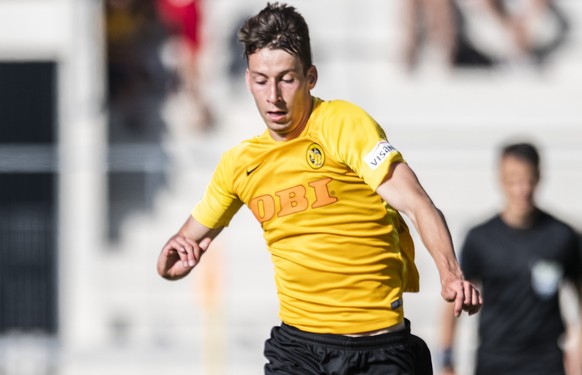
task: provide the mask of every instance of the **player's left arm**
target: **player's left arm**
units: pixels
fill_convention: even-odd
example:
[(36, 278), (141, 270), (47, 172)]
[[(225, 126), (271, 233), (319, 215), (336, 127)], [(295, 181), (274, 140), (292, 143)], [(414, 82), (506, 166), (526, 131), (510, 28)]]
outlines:
[(454, 303), (454, 312), (457, 317), (465, 310), (470, 314), (476, 313), (482, 305), (482, 298), (477, 288), (471, 283), (465, 280), (459, 264), (456, 258), (449, 230), (441, 212), (434, 204), (418, 180), (415, 174), (407, 164), (402, 162), (398, 162), (392, 165), (387, 175), (376, 191), (390, 206), (407, 216), (413, 224), (423, 243), (433, 257), (439, 272), (441, 284), (441, 296), (448, 302)]

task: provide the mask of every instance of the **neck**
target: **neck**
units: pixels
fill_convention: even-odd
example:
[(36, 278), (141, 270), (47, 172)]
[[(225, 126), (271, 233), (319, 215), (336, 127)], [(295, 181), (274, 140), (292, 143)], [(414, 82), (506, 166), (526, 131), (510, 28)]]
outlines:
[(309, 99), (306, 105), (307, 110), (304, 113), (302, 117), (298, 126), (289, 132), (283, 134), (272, 131), (270, 131), (271, 136), (274, 140), (279, 142), (292, 140), (300, 136), (305, 128), (308, 122), (312, 112), (313, 108), (313, 97), (309, 95)]
[(531, 227), (535, 218), (536, 208), (533, 206), (527, 209), (513, 209), (510, 207), (506, 207), (501, 214), (501, 217), (504, 222), (511, 227), (523, 229)]

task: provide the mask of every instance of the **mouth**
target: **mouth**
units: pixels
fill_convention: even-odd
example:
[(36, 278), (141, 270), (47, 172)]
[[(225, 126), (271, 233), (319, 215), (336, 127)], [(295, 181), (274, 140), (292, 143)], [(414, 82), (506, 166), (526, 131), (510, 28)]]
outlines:
[(272, 121), (276, 122), (282, 120), (286, 116), (287, 112), (285, 111), (267, 111), (266, 113), (268, 118)]

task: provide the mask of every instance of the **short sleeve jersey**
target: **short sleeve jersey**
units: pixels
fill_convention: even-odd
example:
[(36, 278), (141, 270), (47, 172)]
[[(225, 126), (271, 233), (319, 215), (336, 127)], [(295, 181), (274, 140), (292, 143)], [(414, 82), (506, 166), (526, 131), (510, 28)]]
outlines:
[(529, 356), (529, 358), (545, 354), (557, 346), (558, 338), (564, 331), (559, 302), (559, 288), (563, 280), (568, 280), (578, 283), (582, 272), (582, 263), (580, 259), (580, 243), (578, 234), (571, 227), (540, 210), (533, 225), (526, 229), (518, 229), (508, 226), (498, 215), (470, 231), (461, 250), (461, 265), (466, 278), (481, 282), (484, 304), (481, 313), (479, 326), (480, 352), (484, 354), (503, 353), (515, 360)]
[(414, 263), (414, 248), (407, 226), (398, 212), (388, 206), (375, 191), (395, 163), (404, 162), (400, 153), (389, 143), (383, 130), (368, 114), (355, 105), (342, 101), (323, 101), (314, 97), (313, 111), (300, 137), (284, 142), (275, 142), (267, 131), (260, 136), (243, 142), (223, 155), (204, 196), (191, 213), (194, 218), (209, 228), (227, 225), (242, 204), (248, 206), (261, 226), (274, 266), (282, 321), (303, 330), (318, 333), (349, 333), (375, 330), (398, 323), (403, 317), (402, 292), (418, 290), (418, 273)]

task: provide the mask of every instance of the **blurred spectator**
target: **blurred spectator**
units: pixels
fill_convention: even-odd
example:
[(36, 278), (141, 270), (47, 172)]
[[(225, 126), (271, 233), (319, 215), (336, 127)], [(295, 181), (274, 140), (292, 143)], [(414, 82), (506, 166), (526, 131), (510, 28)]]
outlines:
[(232, 31), (228, 33), (231, 36), (228, 41), (230, 55), (228, 67), (229, 75), (229, 81), (233, 84), (233, 88), (237, 89), (243, 87), (246, 89), (244, 82), (244, 76), (246, 69), (246, 61), (244, 57), (244, 46), (242, 46), (238, 39), (238, 31), (250, 16), (246, 12), (241, 14), (236, 18), (236, 22), (233, 24)]
[(435, 59), (429, 63), (439, 65), (447, 69), (454, 66), (465, 67), (475, 66), (484, 67), (492, 66), (493, 62), (490, 58), (474, 47), (466, 35), (465, 21), (455, 0), (404, 0), (402, 4), (404, 16), (404, 63), (407, 70), (413, 71), (420, 62), (420, 58), (423, 53), (423, 41), (426, 42), (426, 49), (431, 53), (430, 58)]
[(137, 86), (144, 80), (145, 72), (139, 68), (138, 58), (136, 50), (136, 42), (146, 21), (145, 16), (132, 0), (107, 0), (106, 5), (106, 29), (108, 76), (108, 94), (110, 102), (126, 95), (130, 95), (137, 90)]
[(107, 0), (106, 5), (107, 76), (108, 80), (108, 100), (110, 120), (110, 130), (109, 134), (111, 142), (155, 142), (159, 140), (163, 129), (162, 121), (159, 116), (159, 108), (165, 97), (170, 76), (163, 66), (159, 57), (159, 48), (165, 34), (158, 21), (152, 1), (132, 0)]
[[(571, 281), (579, 290), (582, 272), (581, 245), (579, 236), (571, 227), (537, 207), (534, 197), (540, 177), (539, 154), (533, 145), (526, 143), (508, 145), (502, 150), (499, 165), (500, 184), (506, 202), (500, 213), (470, 230), (461, 249), (461, 267), (467, 279), (481, 284), (484, 303), (479, 318), (479, 342), (476, 359), (475, 375), (556, 375), (565, 374), (564, 355), (559, 342), (563, 337), (565, 329), (560, 303), (560, 291), (566, 281)], [(455, 320), (447, 305), (443, 318), (443, 347), (442, 364), (443, 374), (454, 374), (453, 347), (455, 335)], [(581, 366), (578, 348), (569, 348), (575, 352), (571, 358), (579, 363), (570, 363), (570, 369)]]
[(475, 12), (480, 13), (479, 17), (481, 21), (491, 23), (494, 35), (498, 35), (495, 42), (490, 47), (491, 53), (495, 53), (500, 61), (507, 64), (540, 64), (545, 62), (549, 56), (561, 46), (566, 39), (569, 29), (569, 22), (555, 0), (478, 0), (476, 2)]
[(107, 103), (109, 148), (108, 153), (108, 235), (111, 240), (119, 240), (121, 224), (127, 215), (138, 210), (152, 210), (156, 192), (166, 184), (165, 167), (167, 155), (160, 143), (167, 130), (166, 122), (161, 118), (161, 109), (166, 99), (173, 76), (163, 65), (160, 56), (160, 48), (167, 35), (157, 16), (154, 0), (106, 0), (105, 5), (105, 23), (107, 54), (108, 103)]
[(202, 39), (201, 35), (202, 7), (201, 0), (155, 0), (157, 11), (162, 22), (170, 33), (170, 37), (165, 47), (171, 57), (169, 62), (177, 72), (178, 80), (176, 90), (177, 95), (186, 95), (186, 105), (195, 106), (196, 114), (191, 120), (192, 126), (206, 130), (210, 129), (213, 124), (211, 113), (206, 101), (200, 90), (200, 55)]
[(455, 24), (453, 5), (451, 0), (404, 0), (403, 4), (405, 25), (404, 48), (404, 57), (406, 66), (410, 71), (417, 65), (421, 51), (421, 44), (423, 38), (432, 46), (433, 44), (439, 55), (438, 58), (442, 64), (451, 65), (455, 47), (456, 22)]

